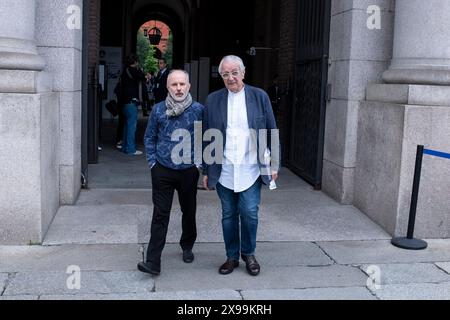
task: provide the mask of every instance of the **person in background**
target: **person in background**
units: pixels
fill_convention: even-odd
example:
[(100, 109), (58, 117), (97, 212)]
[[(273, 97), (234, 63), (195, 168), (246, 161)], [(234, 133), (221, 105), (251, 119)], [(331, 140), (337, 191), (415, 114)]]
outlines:
[(116, 148), (121, 149), (122, 149), (124, 124), (125, 122), (125, 117), (123, 113), (123, 109), (124, 101), (123, 97), (122, 88), (121, 77), (119, 77), (119, 80), (114, 89), (114, 92), (116, 96), (117, 100), (117, 107), (118, 119), (118, 124), (116, 132), (116, 139), (115, 137)]
[(154, 94), (155, 104), (165, 100), (167, 96), (168, 92), (167, 85), (167, 78), (169, 73), (169, 69), (165, 58), (161, 58), (158, 62), (159, 67), (159, 71), (155, 79), (154, 84)]
[(143, 83), (145, 83), (146, 79), (145, 75), (139, 67), (138, 55), (132, 54), (127, 57), (125, 70), (122, 72), (121, 79), (123, 107), (124, 125), (122, 143), (122, 152), (123, 152), (129, 155), (142, 155), (142, 151), (136, 149), (136, 131), (138, 115), (138, 106), (143, 103), (146, 92), (143, 87)]

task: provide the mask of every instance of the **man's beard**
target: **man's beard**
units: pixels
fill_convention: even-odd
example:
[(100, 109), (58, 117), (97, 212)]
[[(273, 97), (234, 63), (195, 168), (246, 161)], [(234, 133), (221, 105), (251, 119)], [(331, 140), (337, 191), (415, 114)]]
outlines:
[(178, 102), (184, 101), (186, 98), (188, 94), (188, 92), (184, 93), (183, 96), (178, 96), (169, 92), (170, 95), (173, 99), (174, 100)]

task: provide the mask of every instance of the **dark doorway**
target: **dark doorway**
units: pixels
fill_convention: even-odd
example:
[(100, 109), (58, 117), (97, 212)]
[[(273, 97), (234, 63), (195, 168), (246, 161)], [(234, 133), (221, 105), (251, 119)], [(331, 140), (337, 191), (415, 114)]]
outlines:
[[(164, 22), (170, 28), (173, 39), (173, 62), (170, 68), (183, 68), (190, 72), (193, 93), (203, 103), (208, 93), (223, 87), (223, 82), (218, 73), (218, 65), (224, 55), (233, 54), (238, 55), (243, 59), (246, 66), (246, 80), (248, 84), (267, 89), (274, 75), (278, 73), (278, 63), (280, 24), (280, 2), (276, 0), (214, 0), (93, 0), (88, 3), (99, 3), (98, 9), (90, 11), (89, 19), (85, 19), (89, 24), (85, 34), (89, 33), (88, 47), (90, 51), (85, 83), (86, 117), (83, 132), (87, 136), (83, 155), (89, 163), (90, 187), (99, 186), (95, 182), (96, 170), (111, 181), (115, 181), (115, 170), (96, 168), (109, 164), (111, 159), (128, 164), (130, 159), (122, 159), (122, 154), (116, 144), (118, 121), (105, 108), (105, 104), (112, 98), (110, 92), (114, 87), (111, 80), (115, 78), (127, 55), (135, 51), (137, 31), (143, 23), (152, 19)], [(142, 152), (142, 137), (148, 118), (144, 117), (138, 129), (136, 139)]]
[(87, 1), (83, 1), (83, 33), (85, 36), (83, 37), (82, 68), (82, 117), (81, 124), (82, 128), (81, 133), (81, 180), (82, 187), (87, 187), (88, 175), (88, 147), (89, 143), (88, 138), (88, 83), (89, 76), (88, 61), (88, 49), (89, 41), (88, 43), (89, 17), (89, 7)]
[(295, 74), (294, 96), (291, 114), (291, 127), (289, 165), (291, 169), (317, 189), (321, 189), (323, 153), (325, 118), (327, 79), (331, 9), (331, 0), (303, 0), (298, 3), (298, 29)]

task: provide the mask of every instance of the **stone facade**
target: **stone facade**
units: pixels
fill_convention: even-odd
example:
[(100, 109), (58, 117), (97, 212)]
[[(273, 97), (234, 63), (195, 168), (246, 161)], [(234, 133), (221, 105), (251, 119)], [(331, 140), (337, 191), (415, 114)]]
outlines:
[[(329, 81), (332, 87), (331, 100), (327, 103), (322, 187), (325, 192), (341, 203), (354, 205), (393, 235), (405, 234), (409, 205), (416, 144), (423, 144), (430, 148), (450, 152), (450, 58), (449, 54), (450, 4), (447, 0), (332, 0)], [(80, 188), (81, 157), (82, 45), (83, 35), (88, 37), (89, 52), (88, 65), (93, 75), (97, 67), (100, 32), (100, 0), (2, 0), (0, 11), (0, 175), (3, 180), (0, 190), (0, 244), (40, 243), (59, 207), (76, 201)], [(450, 178), (450, 161), (425, 157), (417, 217), (417, 236), (435, 238), (450, 236), (449, 202)], [(286, 89), (279, 110), (278, 124), (281, 129), (281, 140), (286, 144), (290, 138), (288, 119), (294, 75), (298, 2), (294, 0), (281, 0), (278, 72), (281, 87)], [(210, 69), (210, 57), (193, 57), (186, 55), (186, 65), (192, 70), (200, 70), (200, 78), (205, 79)], [(89, 30), (87, 36), (77, 25), (77, 18), (81, 18), (84, 3), (89, 5)], [(183, 32), (188, 40), (192, 38), (193, 27), (189, 24)], [(201, 99), (208, 92), (195, 90)], [(375, 24), (379, 7), (379, 29)]]
[[(450, 30), (450, 3), (445, 0), (434, 0), (426, 2), (415, 0), (396, 0), (396, 16), (394, 34), (393, 58), (389, 69), (384, 72), (383, 79), (386, 84), (372, 84), (367, 89), (367, 101), (362, 104), (358, 119), (359, 126), (358, 131), (357, 164), (355, 175), (354, 204), (393, 235), (405, 236), (409, 216), (412, 185), (417, 145), (423, 145), (427, 148), (450, 153), (450, 59), (448, 30)], [(425, 155), (423, 163), (422, 179), (419, 191), (415, 233), (418, 237), (433, 238), (446, 238), (450, 236), (450, 203), (448, 193), (450, 189), (450, 160)]]
[[(101, 0), (90, 0), (89, 3), (89, 28), (88, 35), (83, 35), (88, 37), (88, 63), (90, 71), (96, 70), (98, 63), (98, 56), (100, 40), (100, 8)], [(89, 73), (89, 79), (91, 79), (93, 75)]]
[[(352, 0), (332, 1), (332, 15), (331, 19), (329, 83), (332, 87), (331, 101), (327, 105), (326, 116), (322, 190), (343, 204), (353, 204), (353, 184), (356, 160), (358, 113), (361, 102), (365, 100), (365, 90), (368, 83), (379, 82), (383, 73), (389, 65), (392, 54), (394, 7), (394, 0), (377, 0), (373, 1)], [(376, 5), (380, 10), (380, 29), (368, 29), (367, 22), (373, 13), (367, 13), (368, 5)]]
[(53, 91), (59, 95), (59, 124), (60, 148), (59, 152), (60, 156), (59, 165), (60, 185), (59, 192), (61, 204), (74, 204), (79, 192), (81, 183), (81, 102), (82, 36), (81, 25), (77, 25), (82, 15), (83, 1), (79, 0), (74, 1), (70, 0), (53, 1), (37, 0), (36, 5), (36, 40), (39, 54), (48, 62), (44, 70), (52, 74), (54, 81)]
[[(53, 91), (53, 75), (50, 70), (48, 61), (39, 54), (41, 48), (37, 46), (37, 38), (42, 39), (41, 34), (35, 32), (35, 26), (41, 22), (37, 17), (41, 13), (40, 2), (33, 0), (4, 0), (0, 12), (0, 163), (0, 174), (2, 178), (0, 189), (0, 244), (20, 244), (41, 242), (60, 204), (60, 160), (60, 95)], [(17, 20), (24, 22), (17, 26)]]

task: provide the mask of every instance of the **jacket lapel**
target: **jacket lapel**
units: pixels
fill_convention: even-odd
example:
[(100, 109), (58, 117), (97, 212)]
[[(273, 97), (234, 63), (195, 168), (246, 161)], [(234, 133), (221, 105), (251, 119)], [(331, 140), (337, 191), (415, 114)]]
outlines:
[(226, 88), (220, 98), (219, 105), (221, 114), (222, 124), (221, 132), (225, 133), (227, 126), (228, 106), (228, 91)]
[(247, 118), (249, 128), (256, 128), (255, 125), (255, 110), (256, 110), (255, 106), (256, 102), (253, 94), (250, 93), (251, 89), (247, 84), (245, 87), (245, 98), (246, 102)]

